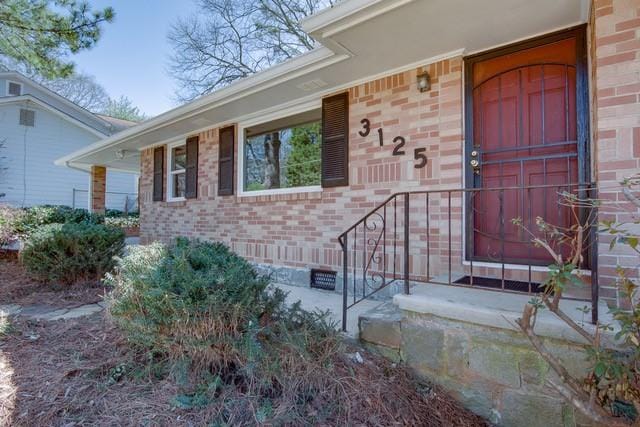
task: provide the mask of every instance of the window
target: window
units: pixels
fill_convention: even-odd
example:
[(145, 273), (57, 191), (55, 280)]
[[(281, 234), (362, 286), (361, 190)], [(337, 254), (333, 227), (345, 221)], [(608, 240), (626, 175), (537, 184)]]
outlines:
[(22, 84), (15, 82), (7, 81), (7, 94), (10, 96), (20, 96), (22, 93)]
[(20, 109), (20, 113), (19, 122), (20, 125), (32, 127), (35, 126), (35, 111), (26, 109)]
[(183, 141), (179, 143), (169, 146), (168, 155), (169, 155), (168, 164), (169, 168), (168, 172), (168, 200), (179, 200), (185, 198), (186, 182), (186, 146)]
[(242, 188), (244, 192), (310, 187), (319, 187), (321, 182), (321, 114), (320, 109), (268, 123), (245, 128), (243, 147), (243, 177)]

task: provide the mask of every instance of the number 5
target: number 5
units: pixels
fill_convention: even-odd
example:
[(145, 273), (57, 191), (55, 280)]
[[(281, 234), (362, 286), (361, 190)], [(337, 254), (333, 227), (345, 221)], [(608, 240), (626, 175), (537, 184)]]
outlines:
[(413, 168), (420, 169), (426, 166), (428, 160), (426, 155), (424, 153), (426, 150), (425, 146), (421, 148), (416, 148), (414, 151), (414, 157), (415, 161), (420, 160), (420, 163), (416, 163)]

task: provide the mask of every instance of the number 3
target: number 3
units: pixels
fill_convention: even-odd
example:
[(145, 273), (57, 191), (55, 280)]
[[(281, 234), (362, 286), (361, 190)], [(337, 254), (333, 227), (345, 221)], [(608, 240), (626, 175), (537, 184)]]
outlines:
[(413, 168), (420, 169), (426, 166), (428, 160), (426, 155), (424, 153), (426, 150), (425, 146), (420, 148), (416, 148), (414, 151), (414, 159), (416, 160), (420, 160), (420, 163), (416, 163)]
[(358, 133), (361, 137), (365, 137), (369, 135), (370, 131), (370, 123), (369, 119), (365, 118), (360, 121), (360, 122), (363, 126), (363, 130), (359, 131)]

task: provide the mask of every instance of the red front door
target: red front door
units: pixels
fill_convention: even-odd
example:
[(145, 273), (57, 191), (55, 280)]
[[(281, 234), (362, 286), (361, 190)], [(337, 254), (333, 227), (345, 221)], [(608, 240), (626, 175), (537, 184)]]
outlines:
[(519, 217), (525, 226), (533, 231), (537, 230), (536, 218), (540, 217), (559, 227), (569, 227), (574, 219), (571, 212), (559, 202), (563, 191), (574, 191), (582, 173), (580, 169), (577, 104), (577, 57), (581, 40), (571, 33), (566, 38), (507, 52), (471, 62), (467, 76), (472, 105), (472, 143), (467, 150), (467, 181), (482, 191), (471, 193), (468, 204), (471, 236), (467, 241), (472, 259), (516, 263), (549, 264), (550, 258), (544, 250), (533, 246), (529, 235), (511, 221)]

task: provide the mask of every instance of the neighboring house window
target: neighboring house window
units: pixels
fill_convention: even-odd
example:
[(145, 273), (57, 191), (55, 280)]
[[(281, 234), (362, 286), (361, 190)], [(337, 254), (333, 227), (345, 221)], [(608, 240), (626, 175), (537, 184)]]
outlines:
[(18, 96), (22, 95), (22, 84), (16, 82), (8, 81), (7, 82), (7, 94), (10, 96)]
[(298, 191), (302, 188), (319, 188), (321, 180), (321, 110), (315, 110), (294, 116), (245, 128), (242, 153), (243, 173), (242, 191), (247, 192), (252, 192), (293, 189)]
[(32, 127), (35, 126), (35, 111), (26, 109), (20, 109), (20, 114), (19, 123), (20, 125)]
[(168, 190), (168, 200), (179, 200), (185, 198), (186, 180), (186, 146), (184, 142), (169, 145), (168, 156), (168, 163), (169, 168), (167, 188)]

